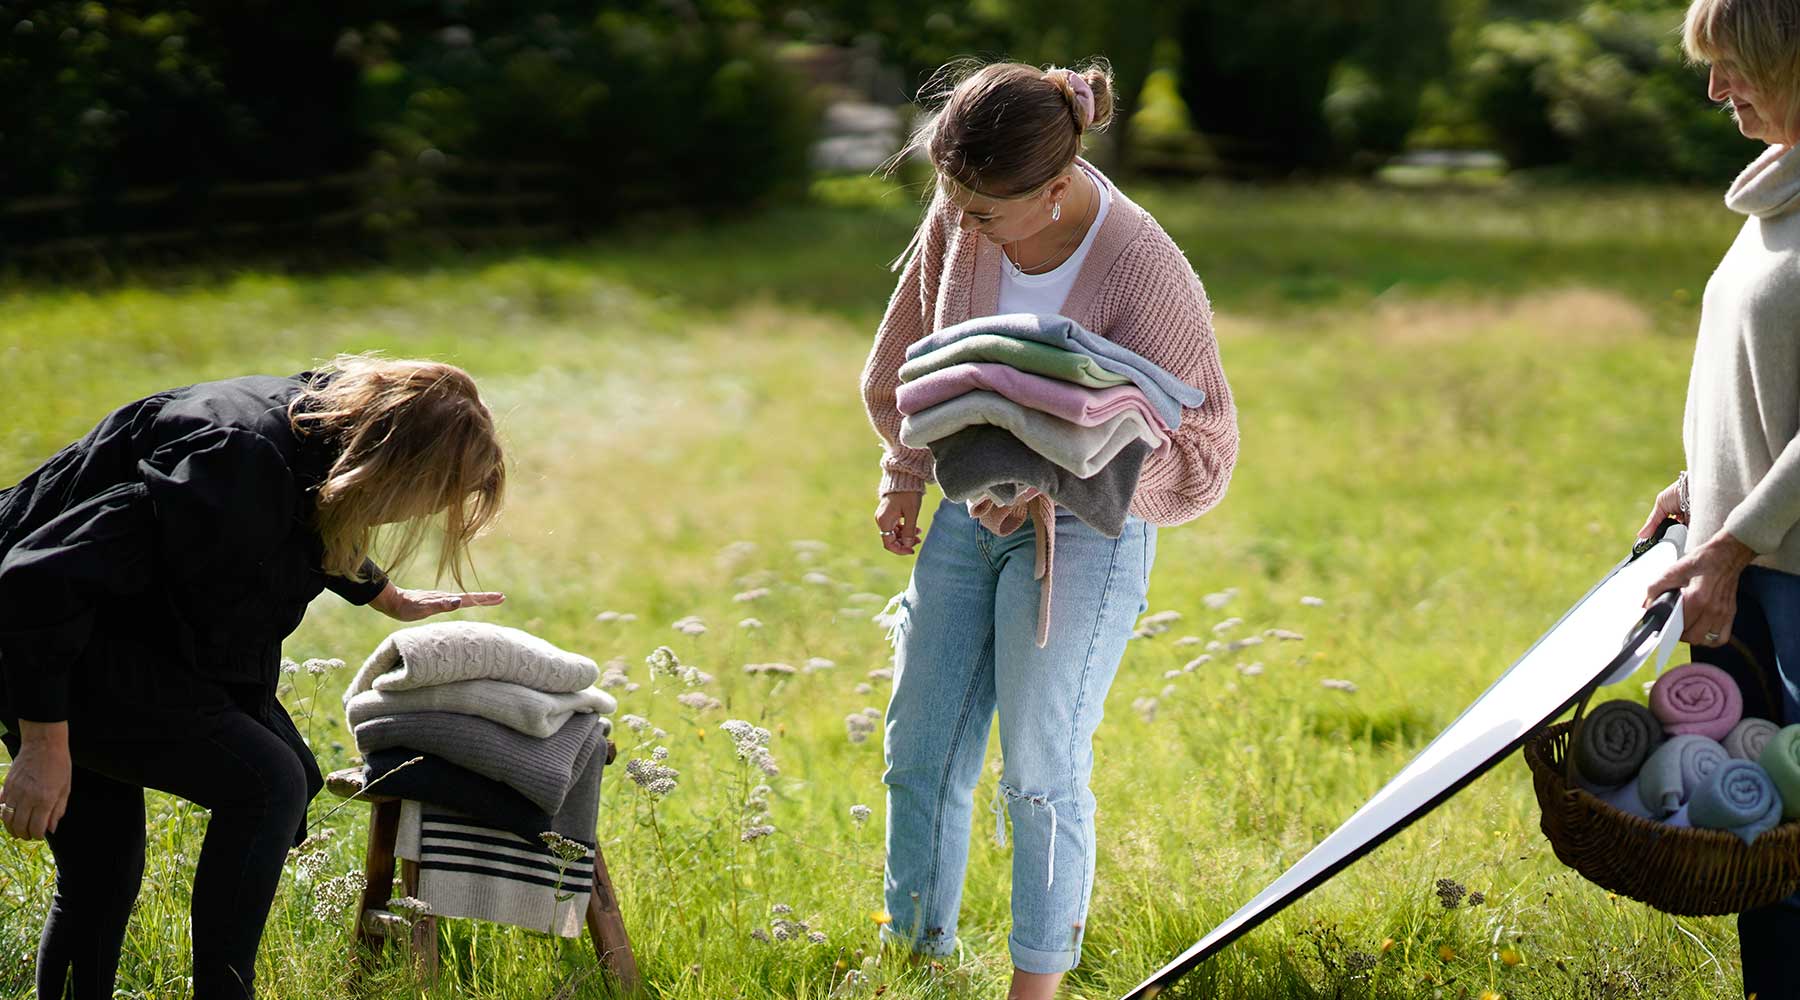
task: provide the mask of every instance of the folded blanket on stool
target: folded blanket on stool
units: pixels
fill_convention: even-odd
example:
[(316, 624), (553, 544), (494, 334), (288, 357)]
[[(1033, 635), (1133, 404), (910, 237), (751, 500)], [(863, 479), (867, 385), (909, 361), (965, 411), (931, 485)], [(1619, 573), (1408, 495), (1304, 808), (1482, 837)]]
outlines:
[(548, 814), (560, 809), (574, 782), (585, 772), (589, 756), (602, 746), (608, 729), (602, 716), (577, 713), (551, 737), (538, 739), (481, 717), (452, 713), (420, 712), (372, 718), (353, 727), (353, 737), (360, 753), (367, 754), (401, 747), (436, 756), (474, 773), (509, 786)]
[(611, 714), (618, 706), (611, 695), (593, 686), (571, 693), (550, 693), (509, 682), (477, 678), (400, 691), (368, 690), (355, 695), (346, 701), (346, 719), (352, 728), (377, 717), (420, 712), (447, 712), (479, 716), (539, 738), (550, 738), (577, 713)]
[(575, 861), (562, 858), (540, 838), (529, 839), (452, 809), (408, 799), (402, 804), (395, 854), (419, 864), (418, 898), (428, 904), (435, 915), (478, 919), (508, 924), (565, 937), (581, 935), (594, 869), (593, 860), (603, 755), (594, 753), (549, 826), (553, 832), (579, 845), (584, 855)]
[(346, 690), (344, 702), (368, 690), (400, 691), (459, 681), (483, 679), (509, 682), (552, 694), (582, 691), (599, 680), (599, 668), (590, 658), (565, 651), (530, 632), (484, 622), (450, 621), (402, 628), (388, 635), (366, 661)]

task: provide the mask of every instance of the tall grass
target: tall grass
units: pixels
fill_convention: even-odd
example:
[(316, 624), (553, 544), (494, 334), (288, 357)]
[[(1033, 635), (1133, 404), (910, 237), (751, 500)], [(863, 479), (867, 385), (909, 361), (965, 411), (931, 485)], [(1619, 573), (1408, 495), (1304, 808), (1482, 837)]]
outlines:
[[(653, 996), (824, 998), (859, 971), (863, 997), (999, 996), (1006, 977), (1010, 854), (976, 823), (957, 961), (912, 967), (875, 947), (883, 847), (880, 738), (854, 742), (845, 716), (884, 707), (890, 653), (874, 614), (906, 581), (910, 562), (882, 552), (871, 524), (878, 452), (857, 400), (856, 377), (918, 203), (910, 193), (857, 182), (824, 186), (818, 202), (716, 227), (651, 229), (549, 254), (492, 255), (304, 279), (260, 272), (100, 290), (18, 288), (0, 304), (0, 483), (21, 475), (115, 404), (167, 385), (252, 371), (291, 372), (343, 349), (435, 356), (471, 368), (502, 418), (517, 487), (498, 531), (476, 546), (482, 584), (507, 591), (507, 605), (466, 615), (521, 626), (615, 666), (621, 708), (648, 728), (615, 727), (622, 761), (667, 746), (677, 788), (658, 799), (609, 767), (599, 832)], [(1182, 615), (1169, 631), (1131, 643), (1096, 743), (1101, 859), (1082, 965), (1069, 979), (1069, 996), (1115, 997), (1233, 911), (1363, 802), (1622, 553), (1654, 493), (1680, 468), (1679, 419), (1699, 290), (1736, 224), (1711, 196), (1658, 190), (1404, 194), (1347, 186), (1258, 189), (1201, 184), (1139, 191), (1206, 279), (1243, 428), (1243, 458), (1224, 505), (1196, 523), (1162, 532), (1150, 602)], [(1542, 839), (1524, 765), (1512, 760), (1190, 977), (1178, 995), (1251, 997), (1736, 996), (1735, 937), (1729, 920), (1671, 918), (1610, 896), (1561, 868)], [(337, 834), (290, 865), (262, 946), (259, 990), (275, 999), (348, 996), (349, 912), (320, 905), (320, 881), (359, 868), (367, 811), (354, 805), (326, 821)], [(120, 964), (123, 996), (180, 996), (187, 963), (186, 891), (206, 818), (195, 806), (151, 795), (149, 871)], [(448, 920), (437, 997), (610, 996), (585, 943)], [(30, 953), (54, 874), (44, 845), (0, 841), (0, 995), (30, 995)], [(361, 659), (393, 623), (324, 597), (286, 646), (289, 656)], [(337, 700), (342, 672), (283, 691), (328, 770), (353, 760)], [(750, 768), (719, 726), (729, 718), (768, 728), (777, 777)], [(1281, 628), (1305, 637), (1228, 650), (1184, 671), (1208, 645)], [(696, 686), (645, 665), (659, 645), (712, 676)], [(373, 981), (374, 995), (407, 996), (419, 988), (396, 954)], [(1483, 893), (1482, 904), (1440, 905), (1439, 878)], [(691, 690), (719, 700), (716, 709), (676, 701)], [(670, 627), (691, 614), (707, 625), (697, 636)], [(777, 941), (776, 919), (807, 924)]]

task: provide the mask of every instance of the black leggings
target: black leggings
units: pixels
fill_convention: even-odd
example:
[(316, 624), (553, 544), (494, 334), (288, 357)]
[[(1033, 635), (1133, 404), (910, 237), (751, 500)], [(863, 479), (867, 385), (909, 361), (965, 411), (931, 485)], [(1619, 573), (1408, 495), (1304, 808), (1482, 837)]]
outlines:
[[(73, 774), (68, 808), (48, 840), (57, 866), (56, 889), (37, 950), (37, 996), (42, 999), (105, 1000), (112, 996), (121, 947), (144, 869), (145, 831), (144, 788), (163, 790), (211, 810), (191, 893), (194, 1000), (252, 997), (255, 956), (280, 873), (309, 799), (305, 773), (294, 749), (244, 712), (229, 712), (203, 736), (127, 743), (90, 740), (72, 731)], [(19, 745), (16, 734), (5, 734), (7, 749), (16, 757)]]

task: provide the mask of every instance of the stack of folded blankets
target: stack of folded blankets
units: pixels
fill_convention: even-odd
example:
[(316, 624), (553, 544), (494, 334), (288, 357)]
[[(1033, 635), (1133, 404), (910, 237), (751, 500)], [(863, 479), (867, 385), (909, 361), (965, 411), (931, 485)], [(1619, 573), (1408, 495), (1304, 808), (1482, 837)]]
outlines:
[(592, 686), (600, 675), (596, 663), (521, 630), (479, 622), (444, 622), (406, 628), (391, 634), (363, 665), (344, 696), (347, 716), (373, 792), (403, 799), (395, 854), (419, 862), (419, 896), (436, 914), (492, 920), (570, 937), (579, 935), (591, 884), (600, 781), (610, 723), (602, 714), (617, 710), (613, 697)]
[(1652, 687), (1649, 707), (1619, 699), (1594, 707), (1580, 727), (1571, 748), (1579, 785), (1619, 810), (1644, 819), (1681, 827), (1728, 830), (1749, 843), (1784, 820), (1800, 818), (1800, 724), (1780, 728), (1768, 720), (1743, 717), (1743, 696), (1731, 676), (1716, 666), (1694, 662), (1667, 672)]
[(1038, 576), (1043, 580), (1038, 640), (1042, 646), (1048, 630), (1054, 503), (1110, 538), (1121, 535), (1144, 462), (1169, 448), (1169, 434), (1181, 423), (1183, 407), (1200, 407), (1206, 394), (1138, 354), (1093, 333), (1064, 316), (1019, 313), (974, 318), (927, 336), (909, 346), (896, 394), (902, 445), (932, 451), (936, 478), (947, 498), (966, 502), (977, 516), (998, 506), (1031, 505), (1039, 540)]

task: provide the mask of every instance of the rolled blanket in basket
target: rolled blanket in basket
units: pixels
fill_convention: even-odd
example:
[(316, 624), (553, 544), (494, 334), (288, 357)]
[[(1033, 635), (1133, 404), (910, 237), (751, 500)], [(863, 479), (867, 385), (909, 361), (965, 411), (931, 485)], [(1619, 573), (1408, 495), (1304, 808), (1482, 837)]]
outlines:
[(1614, 789), (1587, 788), (1587, 789), (1609, 805), (1623, 812), (1647, 820), (1657, 819), (1644, 805), (1634, 780)]
[(1783, 815), (1786, 819), (1800, 819), (1800, 724), (1784, 726), (1769, 741), (1757, 761), (1772, 779), (1784, 804)]
[(1643, 805), (1656, 818), (1668, 817), (1689, 801), (1694, 791), (1730, 758), (1721, 745), (1703, 736), (1687, 734), (1673, 737), (1659, 747), (1646, 761), (1639, 776), (1637, 786)]
[(1647, 708), (1635, 702), (1620, 699), (1605, 702), (1592, 709), (1580, 725), (1577, 740), (1571, 750), (1578, 773), (1589, 782), (1597, 786), (1615, 787), (1629, 782), (1640, 770), (1650, 755), (1663, 741), (1663, 726)]
[(1722, 765), (1695, 790), (1688, 806), (1690, 822), (1697, 828), (1728, 830), (1750, 844), (1759, 834), (1776, 826), (1781, 819), (1783, 805), (1782, 798), (1768, 773), (1758, 763), (1734, 758)]
[(388, 635), (368, 658), (345, 692), (344, 701), (372, 688), (391, 692), (465, 680), (486, 679), (504, 681), (551, 693), (573, 693), (591, 686), (599, 679), (599, 668), (590, 658), (562, 650), (550, 642), (519, 629), (473, 621), (447, 621), (403, 628)]
[(1733, 758), (1751, 761), (1757, 761), (1766, 746), (1779, 730), (1778, 726), (1768, 720), (1748, 718), (1740, 721), (1721, 743)]
[(1663, 724), (1670, 735), (1700, 735), (1714, 741), (1722, 740), (1743, 717), (1742, 693), (1730, 675), (1716, 666), (1695, 661), (1671, 670), (1657, 680), (1650, 693), (1650, 709)]
[(369, 690), (356, 695), (347, 701), (347, 721), (352, 728), (376, 717), (416, 712), (452, 712), (482, 717), (535, 737), (550, 738), (577, 712), (608, 714), (616, 710), (616, 701), (607, 693), (592, 687), (571, 693), (548, 693), (505, 681), (481, 679), (453, 682), (415, 689), (395, 691)]
[(560, 809), (573, 784), (587, 768), (589, 757), (602, 745), (607, 729), (604, 718), (591, 714), (576, 714), (548, 739), (529, 737), (511, 728), (480, 717), (455, 713), (419, 712), (373, 718), (355, 726), (352, 733), (360, 754), (396, 748), (408, 748), (432, 755), (513, 788), (539, 808), (552, 814)]

